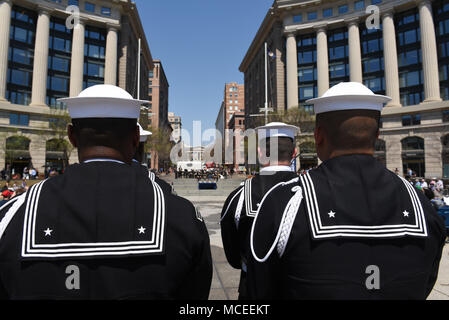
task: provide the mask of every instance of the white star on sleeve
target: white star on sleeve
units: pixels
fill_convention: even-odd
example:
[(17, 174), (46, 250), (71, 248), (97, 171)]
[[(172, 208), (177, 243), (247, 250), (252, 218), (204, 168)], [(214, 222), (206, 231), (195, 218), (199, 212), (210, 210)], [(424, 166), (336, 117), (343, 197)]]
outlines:
[(46, 229), (48, 230), (44, 230), (45, 236), (46, 237), (48, 237), (52, 235), (53, 230), (52, 230), (49, 228)]
[(404, 211), (403, 213), (404, 217), (409, 217), (410, 213), (408, 211)]
[(335, 218), (336, 212), (331, 211), (328, 213), (329, 217), (330, 218)]

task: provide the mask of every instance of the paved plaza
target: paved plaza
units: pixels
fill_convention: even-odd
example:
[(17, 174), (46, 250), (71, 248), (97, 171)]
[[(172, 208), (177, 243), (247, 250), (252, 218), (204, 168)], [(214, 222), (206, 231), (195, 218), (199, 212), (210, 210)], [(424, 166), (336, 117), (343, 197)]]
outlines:
[[(219, 224), (222, 207), (230, 188), (239, 185), (238, 179), (232, 179), (235, 181), (219, 182), (223, 190), (217, 190), (212, 192), (196, 191), (191, 189), (193, 181), (179, 181), (175, 182), (175, 190), (180, 190), (180, 195), (189, 199), (198, 208), (206, 223), (209, 232), (210, 238), (214, 272), (209, 300), (236, 300), (238, 297), (238, 290), (240, 271), (234, 269), (227, 263), (223, 248)], [(443, 255), (441, 261), (439, 275), (438, 279), (433, 291), (429, 297), (429, 300), (449, 300), (449, 243), (444, 249)], [(187, 189), (189, 194), (180, 187), (183, 184), (189, 185)]]

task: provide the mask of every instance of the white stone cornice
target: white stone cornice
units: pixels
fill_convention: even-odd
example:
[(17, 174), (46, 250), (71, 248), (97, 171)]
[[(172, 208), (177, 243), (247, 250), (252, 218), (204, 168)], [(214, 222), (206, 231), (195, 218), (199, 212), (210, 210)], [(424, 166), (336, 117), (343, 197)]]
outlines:
[(121, 29), (121, 25), (117, 24), (110, 23), (106, 23), (107, 30), (110, 31), (116, 31), (116, 32), (120, 30)]
[(345, 23), (349, 26), (356, 25), (358, 25), (360, 21), (360, 19), (357, 15), (357, 17), (353, 17), (348, 19), (345, 19)]
[(429, 0), (415, 0), (415, 2), (418, 6), (419, 8), (425, 5), (431, 5), (431, 1)]
[(313, 26), (313, 28), (316, 32), (320, 32), (325, 31), (328, 29), (328, 23), (326, 22), (319, 24)]
[(37, 8), (38, 13), (41, 14), (51, 15), (51, 13), (55, 11), (55, 8), (51, 7), (41, 4), (39, 4)]

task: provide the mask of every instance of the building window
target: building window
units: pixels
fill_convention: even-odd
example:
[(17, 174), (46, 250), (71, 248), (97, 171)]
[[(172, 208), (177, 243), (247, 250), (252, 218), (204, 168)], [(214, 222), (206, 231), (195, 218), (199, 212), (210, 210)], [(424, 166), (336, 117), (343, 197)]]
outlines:
[(449, 122), (449, 110), (446, 110), (442, 112), (442, 116), (443, 122)]
[(333, 14), (333, 9), (331, 8), (327, 8), (329, 9), (324, 9), (323, 12), (323, 16), (324, 18), (329, 17), (331, 17)]
[(298, 15), (293, 16), (293, 22), (296, 23), (301, 23), (302, 21), (302, 15), (300, 14)]
[(23, 126), (29, 126), (29, 115), (23, 114), (10, 113), (10, 125)]
[(107, 7), (102, 7), (101, 10), (101, 14), (107, 16), (111, 16), (112, 12), (111, 8)]
[(309, 21), (316, 20), (317, 18), (317, 12), (310, 12), (307, 14), (308, 18)]
[(86, 88), (96, 85), (100, 84), (104, 84), (105, 59), (106, 39), (106, 30), (88, 26), (86, 27), (85, 48), (84, 71), (84, 78), (83, 87)]
[(433, 12), (438, 14), (434, 15), (436, 31), (436, 38), (438, 49), (438, 59), (440, 71), (439, 78), (440, 76), (440, 82), (441, 98), (444, 100), (449, 100), (449, 31), (449, 0), (440, 0), (433, 2), (434, 7)]
[(397, 33), (399, 74), (400, 80), (400, 85), (401, 103), (403, 106), (416, 105), (422, 102), (424, 98), (424, 92), (421, 57), (421, 45), (419, 19), (419, 15), (416, 8), (411, 10), (403, 12), (395, 16), (396, 29)]
[(403, 126), (411, 126), (420, 125), (421, 123), (421, 117), (418, 113), (417, 115), (407, 115), (402, 117), (402, 122)]
[(308, 34), (297, 37), (298, 49), (298, 68), (299, 96), (299, 107), (303, 106), (306, 102), (306, 100), (316, 97), (317, 93), (317, 64), (316, 66), (317, 59), (316, 36), (315, 34)]
[(329, 34), (329, 39), (328, 43), (329, 47), (329, 60), (330, 82), (331, 87), (341, 82), (349, 82), (349, 63), (348, 40), (348, 36), (347, 29), (334, 29)]
[(344, 14), (348, 12), (349, 10), (349, 9), (348, 5), (342, 5), (338, 7), (338, 13), (340, 14)]
[(36, 24), (37, 17), (35, 12), (14, 5), (11, 12), (10, 41), (8, 61), (6, 98), (13, 104), (29, 105), (31, 101), (32, 83), (34, 56), (34, 48)]
[(384, 63), (383, 50), (383, 38), (382, 29), (375, 29), (371, 30), (367, 29), (365, 25), (361, 25), (362, 62), (362, 65), (364, 84), (368, 87), (375, 93), (384, 95), (386, 91), (385, 90)]
[(364, 0), (360, 0), (362, 1), (356, 1), (354, 4), (354, 10), (363, 10), (365, 8), (365, 4)]
[(89, 12), (94, 13), (95, 11), (95, 4), (89, 2), (85, 2), (85, 10)]
[(50, 39), (49, 50), (48, 69), (46, 102), (51, 108), (60, 109), (64, 109), (66, 108), (65, 104), (57, 101), (57, 99), (69, 96), (70, 81), (71, 53), (71, 47), (72, 31), (66, 28), (64, 20), (51, 17), (50, 26)]

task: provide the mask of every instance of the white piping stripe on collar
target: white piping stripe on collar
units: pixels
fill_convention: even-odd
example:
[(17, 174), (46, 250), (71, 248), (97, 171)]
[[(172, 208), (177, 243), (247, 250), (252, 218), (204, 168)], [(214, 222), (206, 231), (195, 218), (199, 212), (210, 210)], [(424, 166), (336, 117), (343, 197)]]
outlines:
[(154, 173), (151, 171), (149, 171), (149, 179), (154, 182), (155, 182), (155, 173)]
[(415, 213), (415, 225), (406, 224), (396, 225), (366, 226), (349, 226), (345, 225), (339, 226), (323, 226), (321, 222), (321, 218), (313, 182), (309, 174), (301, 177), (301, 181), (304, 187), (308, 214), (313, 236), (315, 239), (341, 236), (350, 237), (393, 237), (403, 235), (411, 235), (425, 237), (427, 236), (427, 230), (424, 213), (423, 209), (415, 190), (411, 189), (406, 181), (403, 179), (411, 200)]
[(252, 194), (252, 182), (253, 178), (249, 179), (245, 182), (245, 189), (244, 191), (245, 197), (246, 215), (249, 217), (255, 217), (255, 216), (257, 212), (257, 207), (254, 211), (253, 209)]
[(111, 162), (121, 164), (126, 164), (123, 162), (118, 160), (110, 159), (103, 159), (99, 158), (97, 159), (93, 159), (87, 160), (83, 162), (85, 164), (95, 162)]
[(25, 202), (26, 194), (24, 194), (10, 201), (6, 204), (0, 208), (0, 211), (4, 210), (6, 207), (12, 205), (3, 218), (0, 222), (0, 241), (6, 229), (19, 209), (20, 209), (24, 202)]
[(231, 199), (222, 217), (221, 218), (220, 222), (222, 222), (225, 217), (227, 214), (230, 208), (230, 207), (237, 196), (243, 192), (244, 188), (241, 188)]
[(235, 223), (237, 228), (238, 228), (241, 215), (242, 210), (243, 208), (244, 196), (244, 192), (240, 195), (236, 210), (235, 217)]
[(158, 184), (152, 182), (154, 195), (154, 212), (152, 236), (150, 241), (109, 242), (105, 243), (72, 243), (52, 245), (36, 245), (36, 238), (35, 222), (37, 217), (37, 209), (41, 191), (45, 181), (44, 181), (30, 188), (25, 213), (22, 252), (22, 257), (58, 258), (75, 257), (103, 256), (112, 255), (131, 255), (151, 253), (158, 253), (163, 251), (165, 223), (165, 199), (162, 191)]

